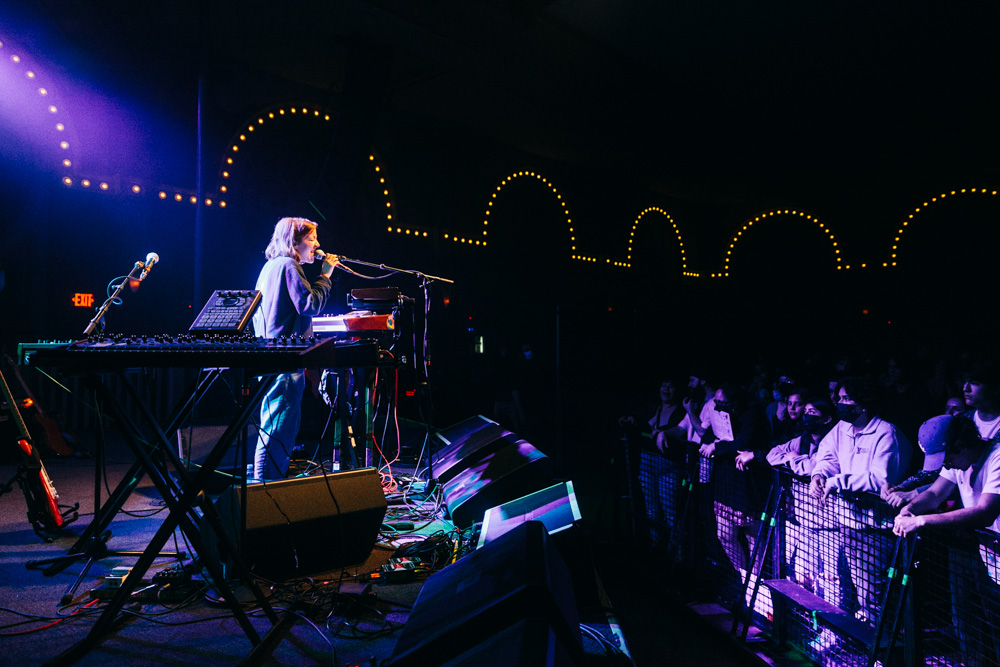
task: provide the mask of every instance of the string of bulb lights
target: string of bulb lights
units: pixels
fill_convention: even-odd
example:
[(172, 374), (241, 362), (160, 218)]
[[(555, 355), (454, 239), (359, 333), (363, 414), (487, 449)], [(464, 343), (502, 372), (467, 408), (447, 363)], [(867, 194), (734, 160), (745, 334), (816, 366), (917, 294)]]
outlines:
[[(532, 179), (548, 188), (558, 204), (567, 230), (571, 260), (624, 269), (632, 268), (632, 256), (641, 222), (647, 214), (659, 214), (671, 228), (677, 240), (682, 276), (686, 278), (726, 278), (730, 276), (731, 261), (745, 235), (771, 218), (782, 216), (799, 217), (815, 226), (830, 242), (836, 271), (850, 270), (852, 265), (844, 261), (839, 240), (830, 227), (811, 214), (794, 209), (773, 209), (746, 220), (731, 236), (719, 270), (708, 273), (691, 270), (679, 225), (667, 211), (658, 206), (650, 206), (642, 210), (632, 222), (623, 258), (582, 253), (578, 248), (577, 233), (570, 210), (562, 194), (548, 178), (534, 171), (516, 171), (502, 178), (487, 202), (480, 230), (471, 234), (445, 230), (440, 232), (441, 239), (457, 245), (487, 247), (490, 222), (501, 194), (515, 182)], [(27, 87), (32, 99), (38, 100), (37, 114), (45, 116), (45, 125), (53, 130), (52, 140), (61, 154), (59, 162), (60, 180), (64, 186), (112, 194), (122, 192), (138, 196), (152, 191), (159, 200), (199, 205), (198, 194), (190, 189), (171, 187), (151, 187), (140, 183), (80, 175), (73, 154), (77, 148), (69, 138), (67, 115), (56, 102), (51, 83), (47, 83), (37, 67), (30, 67), (27, 54), (0, 40), (0, 60), (16, 70), (14, 80)], [(228, 205), (224, 197), (231, 196), (230, 181), (241, 151), (249, 147), (251, 138), (285, 118), (309, 118), (325, 123), (331, 121), (331, 113), (316, 106), (302, 104), (277, 106), (261, 112), (229, 140), (218, 174), (217, 198), (206, 196), (201, 203), (223, 209)], [(870, 266), (897, 267), (900, 246), (907, 231), (921, 213), (946, 198), (964, 195), (997, 196), (998, 190), (985, 188), (963, 188), (944, 192), (917, 205), (900, 223), (893, 236), (886, 259), (881, 262), (855, 264), (856, 268), (866, 269)], [(422, 239), (430, 238), (429, 230), (399, 223), (384, 166), (374, 152), (368, 155), (372, 177), (376, 180), (386, 211), (387, 233)]]

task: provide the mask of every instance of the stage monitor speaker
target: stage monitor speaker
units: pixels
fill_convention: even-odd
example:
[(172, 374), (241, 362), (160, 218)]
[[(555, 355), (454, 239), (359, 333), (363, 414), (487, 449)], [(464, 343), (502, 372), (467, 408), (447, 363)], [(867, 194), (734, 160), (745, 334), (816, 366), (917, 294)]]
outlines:
[(572, 480), (558, 483), (522, 497), (488, 509), (485, 514), (477, 548), (481, 548), (521, 524), (530, 521), (540, 521), (551, 536), (571, 528), (582, 519)]
[(485, 456), (442, 485), (445, 501), (453, 522), (460, 527), (466, 527), (481, 519), (487, 509), (521, 497), (550, 486), (553, 482), (552, 478), (553, 468), (551, 460), (527, 441), (507, 442), (498, 450)]
[[(424, 584), (388, 663), (394, 667), (470, 664), (470, 655), (483, 655), (481, 648), (488, 645), (534, 657), (509, 661), (493, 659), (473, 664), (573, 664), (582, 654), (578, 616), (569, 575), (559, 553), (552, 545), (543, 525), (538, 522), (527, 522), (431, 576)], [(508, 638), (519, 634), (518, 624), (526, 619), (532, 628), (523, 646), (514, 646), (515, 642), (497, 642), (502, 636)], [(545, 655), (553, 656), (552, 662), (539, 661)], [(549, 630), (559, 649), (554, 651)]]
[[(199, 469), (226, 430), (227, 426), (211, 425), (178, 429), (176, 433), (179, 459), (183, 462), (188, 470), (193, 474)], [(238, 482), (242, 473), (239, 458), (238, 448), (234, 443), (228, 447), (224, 457), (205, 486), (206, 492), (210, 494), (219, 493), (228, 486)], [(258, 430), (253, 424), (249, 424), (247, 430), (247, 463), (252, 462), (258, 436)]]
[[(361, 563), (370, 555), (386, 512), (387, 504), (378, 472), (373, 467), (360, 470), (252, 484), (246, 487), (247, 499), (246, 529), (243, 541), (239, 541), (242, 492), (239, 485), (228, 488), (215, 504), (226, 533), (237, 547), (245, 565), (255, 574), (274, 580), (283, 580), (320, 573), (345, 565)], [(203, 516), (202, 535), (208, 557), (216, 557), (226, 566), (232, 567), (232, 559), (220, 551), (219, 539)]]
[(482, 548), (519, 525), (529, 521), (537, 521), (543, 524), (563, 558), (572, 578), (575, 597), (579, 604), (589, 606), (599, 604), (598, 576), (591, 551), (590, 542), (582, 525), (582, 518), (573, 483), (571, 479), (486, 510), (477, 548)]
[(435, 456), (433, 463), (433, 471), (435, 479), (442, 484), (449, 481), (459, 473), (485, 456), (495, 451), (505, 444), (517, 440), (517, 436), (504, 429), (497, 423), (481, 415), (477, 415), (442, 430), (436, 436), (441, 445)]

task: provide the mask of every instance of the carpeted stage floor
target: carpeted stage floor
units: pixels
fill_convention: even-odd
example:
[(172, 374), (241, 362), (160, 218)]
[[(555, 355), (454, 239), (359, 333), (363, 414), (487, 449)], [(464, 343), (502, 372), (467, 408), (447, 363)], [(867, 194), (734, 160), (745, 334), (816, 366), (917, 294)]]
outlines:
[[(24, 497), (17, 487), (0, 498), (0, 641), (5, 665), (40, 665), (56, 661), (90, 633), (105, 601), (92, 599), (114, 567), (134, 565), (135, 556), (109, 555), (94, 561), (69, 605), (59, 603), (85, 567), (82, 559), (50, 577), (25, 565), (30, 561), (65, 555), (92, 519), (95, 463), (88, 455), (44, 460), (63, 504), (80, 503), (78, 521), (52, 534), (52, 542), (41, 541), (28, 522)], [(590, 494), (587, 482), (576, 483), (596, 572), (593, 598), (578, 603), (586, 665), (721, 665), (754, 664), (741, 649), (729, 643), (662, 590), (655, 563), (646, 563), (610, 523), (613, 489), (597, 488)], [(261, 583), (278, 614), (291, 622), (273, 646), (253, 657), (261, 664), (381, 665), (391, 656), (426, 576), (408, 582), (376, 584), (360, 598), (354, 585), (387, 561), (397, 546), (443, 531), (455, 535), (443, 512), (417, 525), (419, 537), (381, 533), (366, 562), (289, 583)], [(130, 601), (113, 627), (73, 662), (79, 665), (228, 665), (246, 660), (253, 646), (231, 610), (195, 575), (193, 584)], [(109, 550), (144, 550), (168, 513), (148, 477), (143, 479), (110, 526)], [(102, 487), (102, 501), (128, 470), (133, 460), (122, 443), (109, 442)], [(263, 637), (272, 625), (254, 603), (248, 590), (236, 584), (234, 590), (256, 631)], [(406, 511), (399, 494), (390, 495), (386, 523)], [(146, 579), (177, 564), (175, 559), (162, 558), (149, 569)], [(180, 531), (175, 531), (166, 548), (191, 552)], [(15, 473), (14, 457), (4, 455), (0, 475), (5, 482)]]

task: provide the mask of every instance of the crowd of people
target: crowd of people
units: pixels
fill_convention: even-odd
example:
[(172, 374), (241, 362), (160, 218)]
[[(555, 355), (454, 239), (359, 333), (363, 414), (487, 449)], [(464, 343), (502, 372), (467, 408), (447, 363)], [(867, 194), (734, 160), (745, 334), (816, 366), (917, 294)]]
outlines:
[[(648, 450), (689, 469), (691, 477), (711, 489), (716, 536), (733, 570), (746, 577), (762, 510), (774, 489), (777, 468), (796, 478), (785, 503), (784, 545), (788, 576), (817, 595), (869, 622), (875, 621), (896, 539), (929, 526), (953, 526), (1000, 530), (1000, 363), (991, 359), (963, 358), (960, 369), (941, 364), (923, 378), (897, 359), (856, 367), (846, 357), (824, 372), (801, 377), (790, 369), (774, 372), (759, 368), (748, 383), (721, 381), (708, 371), (668, 378), (661, 383), (659, 404), (619, 421), (634, 433), (643, 432), (650, 437)], [(643, 484), (643, 500), (653, 546), (669, 539), (675, 517), (676, 475), (662, 475)], [(995, 556), (982, 552), (982, 571), (1000, 585)]]

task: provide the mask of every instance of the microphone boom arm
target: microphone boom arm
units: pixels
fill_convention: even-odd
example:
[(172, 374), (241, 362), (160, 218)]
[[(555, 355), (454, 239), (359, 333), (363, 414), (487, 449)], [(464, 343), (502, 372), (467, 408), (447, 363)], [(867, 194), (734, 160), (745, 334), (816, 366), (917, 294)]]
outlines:
[(111, 304), (116, 301), (127, 283), (134, 279), (133, 275), (137, 269), (145, 269), (143, 262), (137, 261), (134, 265), (129, 273), (116, 288), (114, 292), (108, 297), (91, 320), (83, 332), (84, 336), (90, 336), (104, 316)]
[(362, 265), (383, 270), (399, 273), (407, 273), (428, 281), (438, 281), (452, 284), (456, 281), (450, 279), (431, 275), (417, 270), (400, 268), (389, 266), (383, 263), (375, 263), (338, 256), (341, 263), (349, 263)]

